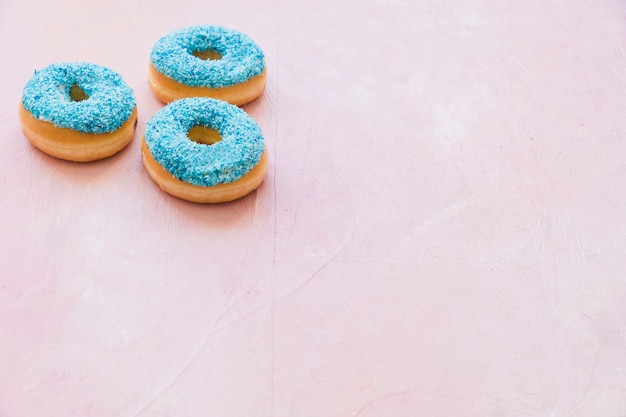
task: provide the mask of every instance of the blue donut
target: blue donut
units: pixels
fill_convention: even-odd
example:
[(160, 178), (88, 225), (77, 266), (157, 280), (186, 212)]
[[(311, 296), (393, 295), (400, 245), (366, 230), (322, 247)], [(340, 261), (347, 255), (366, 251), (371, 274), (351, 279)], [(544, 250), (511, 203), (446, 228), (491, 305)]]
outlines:
[[(80, 62), (54, 64), (50, 65), (41, 70), (36, 72), (24, 87), (22, 103), (24, 108), (36, 119), (49, 122), (57, 127), (70, 129), (83, 133), (103, 134), (116, 131), (130, 118), (136, 106), (135, 98), (132, 89), (124, 82), (119, 74), (107, 68), (95, 64)], [(86, 100), (74, 101), (70, 95), (70, 90), (76, 85), (84, 92)]]
[[(154, 46), (151, 53), (151, 62), (156, 70), (179, 83), (190, 86), (198, 87), (219, 88), (226, 87), (245, 82), (251, 78), (261, 74), (265, 70), (264, 53), (251, 38), (244, 34), (234, 30), (218, 26), (200, 25), (186, 28), (173, 32), (159, 39)], [(211, 59), (203, 60), (194, 55), (194, 52), (212, 50), (221, 55), (221, 59)]]
[[(235, 182), (252, 170), (259, 163), (265, 147), (263, 134), (257, 123), (245, 112), (236, 106), (223, 101), (209, 98), (187, 98), (172, 102), (157, 112), (148, 122), (144, 135), (144, 142), (155, 161), (175, 178), (186, 183), (203, 187), (208, 187)], [(217, 131), (221, 137), (220, 141), (211, 145), (198, 143), (188, 138), (188, 133), (194, 126), (205, 126)]]

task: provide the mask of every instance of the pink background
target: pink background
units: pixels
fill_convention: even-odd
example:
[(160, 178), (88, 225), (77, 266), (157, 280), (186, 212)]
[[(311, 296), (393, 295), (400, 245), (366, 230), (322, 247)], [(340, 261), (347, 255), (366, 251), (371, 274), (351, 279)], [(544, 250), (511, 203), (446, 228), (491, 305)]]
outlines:
[[(0, 4), (0, 149), (0, 417), (181, 417), (188, 416), (355, 417), (512, 416), (625, 417), (626, 411), (626, 4), (619, 0), (505, 1), (475, 0), (287, 0), (65, 1), (3, 0)], [(147, 121), (162, 105), (152, 96), (146, 80), (149, 51), (159, 37), (177, 28), (203, 23), (226, 25), (249, 34), (266, 51), (269, 83), (263, 96), (245, 108), (263, 128), (271, 158), (266, 180), (256, 193), (228, 205), (196, 205), (165, 195), (145, 173), (138, 143)], [(135, 140), (119, 155), (96, 163), (78, 164), (56, 160), (31, 147), (20, 132), (16, 111), (23, 86), (34, 71), (55, 61), (91, 61), (117, 70), (136, 92), (140, 119)]]

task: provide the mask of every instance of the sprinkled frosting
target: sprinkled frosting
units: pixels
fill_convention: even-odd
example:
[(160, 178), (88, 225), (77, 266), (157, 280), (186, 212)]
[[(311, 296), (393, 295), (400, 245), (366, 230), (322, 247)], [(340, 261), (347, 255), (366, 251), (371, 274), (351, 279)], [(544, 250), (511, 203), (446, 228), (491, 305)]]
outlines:
[[(263, 51), (246, 35), (237, 31), (219, 26), (201, 25), (186, 28), (170, 33), (157, 41), (151, 53), (151, 62), (157, 71), (180, 83), (195, 87), (202, 87), (215, 88), (226, 87), (244, 82), (253, 77), (262, 73), (265, 67)], [(193, 54), (194, 52), (211, 50), (220, 54), (222, 58), (213, 60), (203, 60)]]
[[(31, 113), (37, 119), (53, 123), (57, 127), (73, 129), (79, 132), (101, 134), (115, 131), (121, 127), (130, 117), (136, 105), (132, 89), (123, 81), (120, 75), (109, 69), (101, 66), (89, 63), (74, 62), (66, 63), (52, 64), (35, 73), (27, 83), (24, 89), (22, 102), (25, 109)], [(85, 92), (87, 98), (81, 101), (73, 101), (70, 95), (70, 91), (73, 86), (77, 86)]]
[[(147, 146), (154, 159), (175, 177), (182, 181), (200, 186), (212, 186), (222, 183), (229, 183), (238, 180), (251, 170), (259, 161), (264, 150), (264, 139), (260, 127), (249, 115), (236, 106), (219, 100), (208, 98), (187, 98), (172, 102), (157, 112), (147, 124), (144, 137)], [(209, 145), (198, 143), (188, 138), (187, 133), (193, 126), (205, 126), (216, 130), (222, 138), (219, 142)]]

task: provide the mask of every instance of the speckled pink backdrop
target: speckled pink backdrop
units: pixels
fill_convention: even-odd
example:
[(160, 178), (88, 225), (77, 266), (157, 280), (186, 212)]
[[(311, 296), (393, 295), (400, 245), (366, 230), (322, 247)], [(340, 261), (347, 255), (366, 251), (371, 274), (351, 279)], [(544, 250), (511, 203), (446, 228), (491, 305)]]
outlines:
[[(616, 0), (520, 1), (460, 0), (295, 0), (60, 1), (2, 0), (0, 7), (0, 281), (0, 417), (361, 417), (504, 416), (625, 417), (626, 411), (626, 2)], [(263, 96), (245, 108), (263, 128), (272, 160), (265, 182), (255, 194), (229, 205), (205, 206), (187, 203), (162, 193), (142, 168), (138, 139), (148, 119), (162, 106), (149, 91), (146, 79), (149, 52), (156, 39), (174, 29), (200, 22), (230, 26), (251, 35), (267, 54), (268, 86)], [(140, 118), (137, 135), (127, 149), (111, 159), (84, 165), (54, 160), (31, 147), (20, 132), (16, 111), (22, 87), (35, 69), (66, 60), (88, 60), (117, 70), (136, 92)]]

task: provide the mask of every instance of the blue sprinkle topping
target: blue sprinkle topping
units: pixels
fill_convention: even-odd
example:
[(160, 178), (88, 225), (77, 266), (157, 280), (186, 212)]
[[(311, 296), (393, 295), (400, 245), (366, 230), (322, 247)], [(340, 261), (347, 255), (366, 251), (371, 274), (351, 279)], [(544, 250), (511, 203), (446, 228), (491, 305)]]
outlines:
[[(32, 114), (37, 119), (53, 123), (57, 127), (73, 129), (80, 132), (99, 134), (112, 132), (120, 128), (130, 117), (136, 105), (132, 89), (123, 81), (120, 75), (109, 69), (95, 64), (78, 62), (53, 64), (35, 72), (34, 76), (29, 80), (24, 88), (22, 101), (24, 108)], [(81, 101), (73, 101), (70, 96), (70, 88), (77, 84), (86, 94), (88, 98)]]
[[(237, 31), (219, 26), (202, 25), (185, 28), (171, 33), (163, 37), (156, 42), (151, 53), (151, 62), (157, 71), (182, 84), (195, 87), (217, 88), (230, 86), (244, 82), (253, 77), (262, 73), (265, 67), (263, 51), (246, 35)], [(221, 54), (221, 59), (211, 60), (203, 60), (193, 55), (193, 52), (205, 51), (209, 49)]]
[[(157, 112), (147, 124), (144, 137), (147, 146), (155, 160), (175, 177), (182, 181), (200, 186), (214, 186), (221, 183), (231, 183), (241, 178), (258, 164), (264, 149), (264, 139), (260, 127), (247, 113), (238, 107), (223, 101), (209, 98), (187, 98), (172, 102)], [(216, 130), (222, 137), (221, 141), (211, 145), (201, 144), (191, 140), (186, 134), (191, 128), (199, 125), (209, 127)]]

